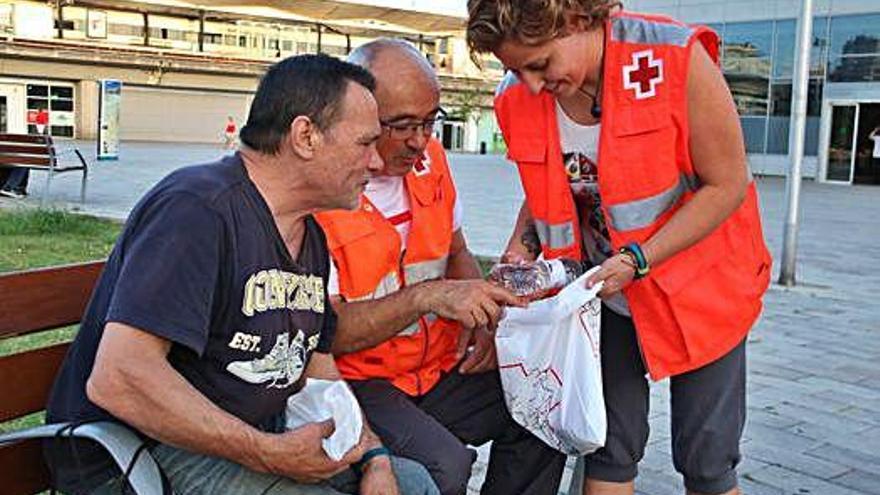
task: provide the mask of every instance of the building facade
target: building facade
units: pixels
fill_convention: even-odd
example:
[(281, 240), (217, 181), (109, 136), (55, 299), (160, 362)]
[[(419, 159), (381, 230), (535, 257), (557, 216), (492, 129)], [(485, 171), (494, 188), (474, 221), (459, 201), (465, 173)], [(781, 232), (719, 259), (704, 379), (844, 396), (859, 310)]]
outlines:
[(291, 55), (318, 52), (343, 57), (353, 48), (381, 36), (407, 39), (420, 49), (436, 69), (444, 89), (442, 105), (454, 118), (438, 128), (436, 133), (450, 149), (479, 152), (481, 143), (491, 143), (497, 130), (479, 124), (491, 119), (491, 97), (500, 69), (481, 71), (469, 59), (461, 33), (464, 18), (329, 1), (301, 4), (310, 11), (288, 10), (274, 10), (240, 1), (204, 3), (100, 0), (0, 1), (0, 132), (35, 132), (34, 118), (39, 109), (49, 110), (50, 133), (61, 138), (94, 139), (97, 133), (98, 80), (117, 79), (123, 82), (119, 137), (123, 140), (220, 142), (229, 115), (242, 125), (260, 77), (270, 63)]
[[(806, 140), (805, 176), (828, 182), (880, 184), (880, 160), (872, 158), (873, 144), (870, 135), (880, 124), (880, 0), (814, 0)], [(797, 0), (632, 0), (625, 3), (632, 10), (670, 15), (686, 22), (707, 24), (723, 36), (722, 67), (738, 109), (752, 168), (757, 174), (784, 175), (789, 163), (789, 126), (798, 18), (801, 2)]]

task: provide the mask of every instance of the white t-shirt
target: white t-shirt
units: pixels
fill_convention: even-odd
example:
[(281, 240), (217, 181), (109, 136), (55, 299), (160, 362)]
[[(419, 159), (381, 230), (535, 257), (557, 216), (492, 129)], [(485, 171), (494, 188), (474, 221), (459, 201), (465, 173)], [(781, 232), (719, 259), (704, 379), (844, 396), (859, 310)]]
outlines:
[[(405, 248), (411, 225), (411, 219), (406, 219), (410, 209), (409, 198), (405, 186), (404, 177), (398, 176), (377, 176), (371, 178), (366, 187), (364, 193), (372, 205), (387, 219), (391, 220), (401, 238), (401, 249)], [(330, 270), (328, 278), (328, 293), (336, 296), (339, 292), (338, 272), (331, 257)], [(463, 217), (462, 207), (457, 195), (453, 208), (453, 231), (457, 231), (461, 228)]]
[[(595, 265), (599, 265), (615, 254), (611, 244), (604, 216), (600, 208), (601, 202), (598, 186), (598, 153), (601, 124), (582, 125), (571, 119), (557, 102), (557, 121), (560, 134), (560, 143), (563, 155), (563, 163), (572, 191), (579, 217), (584, 251), (588, 259)], [(625, 297), (620, 293), (603, 301), (616, 313), (626, 316), (630, 315)]]
[(869, 138), (873, 140), (874, 145), (872, 155), (873, 158), (880, 158), (880, 129), (878, 129), (876, 135)]

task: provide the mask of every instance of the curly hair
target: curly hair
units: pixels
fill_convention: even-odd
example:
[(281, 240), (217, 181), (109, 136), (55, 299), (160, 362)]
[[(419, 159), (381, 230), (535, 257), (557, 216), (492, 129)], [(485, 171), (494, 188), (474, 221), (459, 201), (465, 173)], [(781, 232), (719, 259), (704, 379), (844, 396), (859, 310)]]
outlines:
[(468, 17), (466, 39), (472, 54), (491, 52), (498, 48), (504, 40), (514, 40), (527, 45), (537, 45), (565, 34), (566, 15), (573, 14), (581, 18), (588, 29), (608, 18), (613, 9), (622, 5), (619, 0), (468, 0)]

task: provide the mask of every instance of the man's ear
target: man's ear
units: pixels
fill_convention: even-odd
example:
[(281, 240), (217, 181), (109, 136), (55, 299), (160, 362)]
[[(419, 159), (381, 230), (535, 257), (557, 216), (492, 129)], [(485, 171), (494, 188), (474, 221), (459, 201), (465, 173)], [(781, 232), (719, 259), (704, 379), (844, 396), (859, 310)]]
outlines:
[(291, 147), (295, 153), (305, 159), (310, 159), (315, 155), (316, 146), (320, 143), (321, 137), (321, 132), (312, 120), (305, 116), (300, 115), (296, 117), (292, 122), (290, 128), (289, 137), (288, 137)]

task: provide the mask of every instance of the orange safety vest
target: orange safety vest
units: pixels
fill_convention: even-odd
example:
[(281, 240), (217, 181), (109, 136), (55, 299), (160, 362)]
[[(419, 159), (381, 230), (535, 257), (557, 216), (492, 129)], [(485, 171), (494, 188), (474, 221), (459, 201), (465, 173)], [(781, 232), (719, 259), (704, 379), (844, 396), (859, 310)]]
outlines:
[[(444, 277), (453, 233), (453, 210), (456, 194), (442, 145), (432, 138), (426, 150), (426, 158), (404, 177), (412, 218), (405, 251), (401, 254), (401, 239), (394, 226), (362, 195), (360, 207), (354, 211), (339, 210), (319, 213), (316, 217), (326, 234), (329, 249), (338, 271), (340, 294), (349, 302), (381, 298), (408, 285)], [(341, 356), (336, 359), (339, 370), (346, 379), (359, 380), (375, 378), (387, 379), (395, 386), (411, 396), (426, 394), (438, 381), (442, 373), (448, 371), (456, 364), (455, 347), (460, 328), (458, 324), (428, 313), (389, 340), (372, 348)]]
[[(719, 37), (706, 27), (691, 27), (663, 16), (616, 13), (606, 23), (602, 105), (603, 111), (599, 147), (598, 182), (603, 212), (614, 250), (630, 242), (646, 243), (700, 188), (690, 156), (687, 87), (687, 79), (691, 48), (700, 41), (712, 58), (717, 61)], [(708, 236), (653, 268), (648, 276), (629, 285), (624, 291), (636, 327), (639, 345), (650, 376), (656, 380), (693, 370), (718, 359), (742, 341), (761, 311), (761, 298), (769, 283), (771, 258), (764, 242), (754, 181), (738, 209)], [(581, 259), (580, 229), (568, 179), (563, 166), (554, 97), (546, 92), (534, 95), (510, 73), (496, 90), (495, 111), (512, 160), (517, 163), (527, 200), (546, 256)]]

